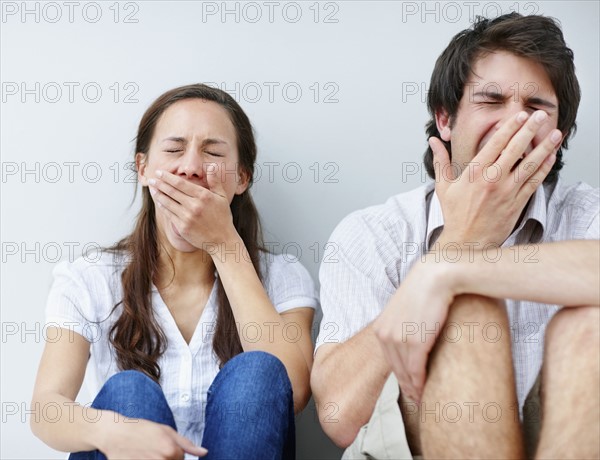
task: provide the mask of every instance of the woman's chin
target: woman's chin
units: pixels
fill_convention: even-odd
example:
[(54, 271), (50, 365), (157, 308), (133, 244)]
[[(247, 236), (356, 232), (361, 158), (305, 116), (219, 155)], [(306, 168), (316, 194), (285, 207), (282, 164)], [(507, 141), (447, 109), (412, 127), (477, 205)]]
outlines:
[(170, 245), (176, 250), (182, 252), (193, 252), (197, 250), (197, 248), (182, 238), (178, 236), (174, 235), (169, 235), (168, 237)]

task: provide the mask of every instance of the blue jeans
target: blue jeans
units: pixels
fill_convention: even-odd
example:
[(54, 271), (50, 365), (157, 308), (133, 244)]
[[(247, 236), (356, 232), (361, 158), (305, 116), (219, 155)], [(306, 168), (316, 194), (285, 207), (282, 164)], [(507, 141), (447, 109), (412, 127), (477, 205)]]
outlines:
[[(222, 368), (209, 388), (205, 419), (205, 427), (202, 446), (208, 449), (208, 454), (202, 459), (295, 459), (295, 425), (291, 384), (285, 368), (279, 359), (266, 352), (254, 351), (240, 354), (228, 361)], [(127, 417), (147, 419), (177, 429), (172, 412), (159, 385), (140, 371), (126, 370), (112, 376), (104, 385), (92, 404), (93, 408), (117, 412)], [(96, 451), (72, 453), (69, 460), (107, 460), (103, 453)]]

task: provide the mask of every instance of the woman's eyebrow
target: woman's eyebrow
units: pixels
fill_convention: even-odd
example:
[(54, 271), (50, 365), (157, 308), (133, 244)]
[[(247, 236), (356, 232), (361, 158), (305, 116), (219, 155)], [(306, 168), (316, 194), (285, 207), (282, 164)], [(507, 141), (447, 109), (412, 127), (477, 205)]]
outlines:
[(164, 139), (160, 142), (168, 142), (166, 141), (185, 143), (186, 141), (186, 139), (182, 137), (168, 137)]
[(228, 144), (226, 141), (219, 139), (213, 138), (209, 138), (204, 140), (203, 141), (201, 145), (203, 146), (201, 147), (205, 147), (209, 145), (219, 144), (223, 144), (227, 145)]
[[(203, 140), (201, 145), (204, 147), (210, 145), (219, 144), (223, 144), (227, 145), (228, 143), (224, 140), (219, 139), (215, 138), (208, 138)], [(161, 142), (171, 142), (186, 143), (187, 141), (185, 138), (181, 137), (177, 137), (171, 136), (173, 137), (168, 137), (162, 140)]]

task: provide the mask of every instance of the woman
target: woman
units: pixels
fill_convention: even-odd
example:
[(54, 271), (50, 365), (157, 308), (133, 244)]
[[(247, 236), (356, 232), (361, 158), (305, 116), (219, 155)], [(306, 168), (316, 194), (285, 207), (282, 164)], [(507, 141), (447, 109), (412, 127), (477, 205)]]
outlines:
[[(183, 458), (185, 454), (215, 458), (285, 458), (294, 456), (294, 413), (303, 409), (310, 398), (309, 377), (312, 360), (311, 323), (317, 302), (313, 281), (300, 263), (263, 251), (258, 214), (250, 195), (256, 151), (251, 124), (239, 105), (225, 92), (199, 84), (176, 88), (159, 97), (144, 114), (138, 130), (135, 159), (144, 202), (132, 234), (102, 253), (94, 264), (83, 257), (72, 263), (62, 262), (53, 271), (55, 279), (47, 303), (48, 337), (59, 337), (46, 343), (31, 403), (62, 408), (56, 420), (32, 419), (32, 431), (51, 447), (73, 453), (70, 458)], [(90, 408), (73, 403), (80, 389), (87, 368), (96, 398)]]

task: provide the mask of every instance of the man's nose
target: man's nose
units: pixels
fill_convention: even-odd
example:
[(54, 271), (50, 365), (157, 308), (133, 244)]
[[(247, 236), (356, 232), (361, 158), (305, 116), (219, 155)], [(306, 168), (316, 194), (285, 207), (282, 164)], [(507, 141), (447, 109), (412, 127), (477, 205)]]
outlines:
[(516, 116), (516, 114), (523, 111), (527, 111), (526, 107), (523, 103), (519, 102), (514, 102), (512, 101), (506, 104), (505, 104), (503, 109), (498, 114), (498, 119), (495, 126), (496, 131), (508, 120)]

